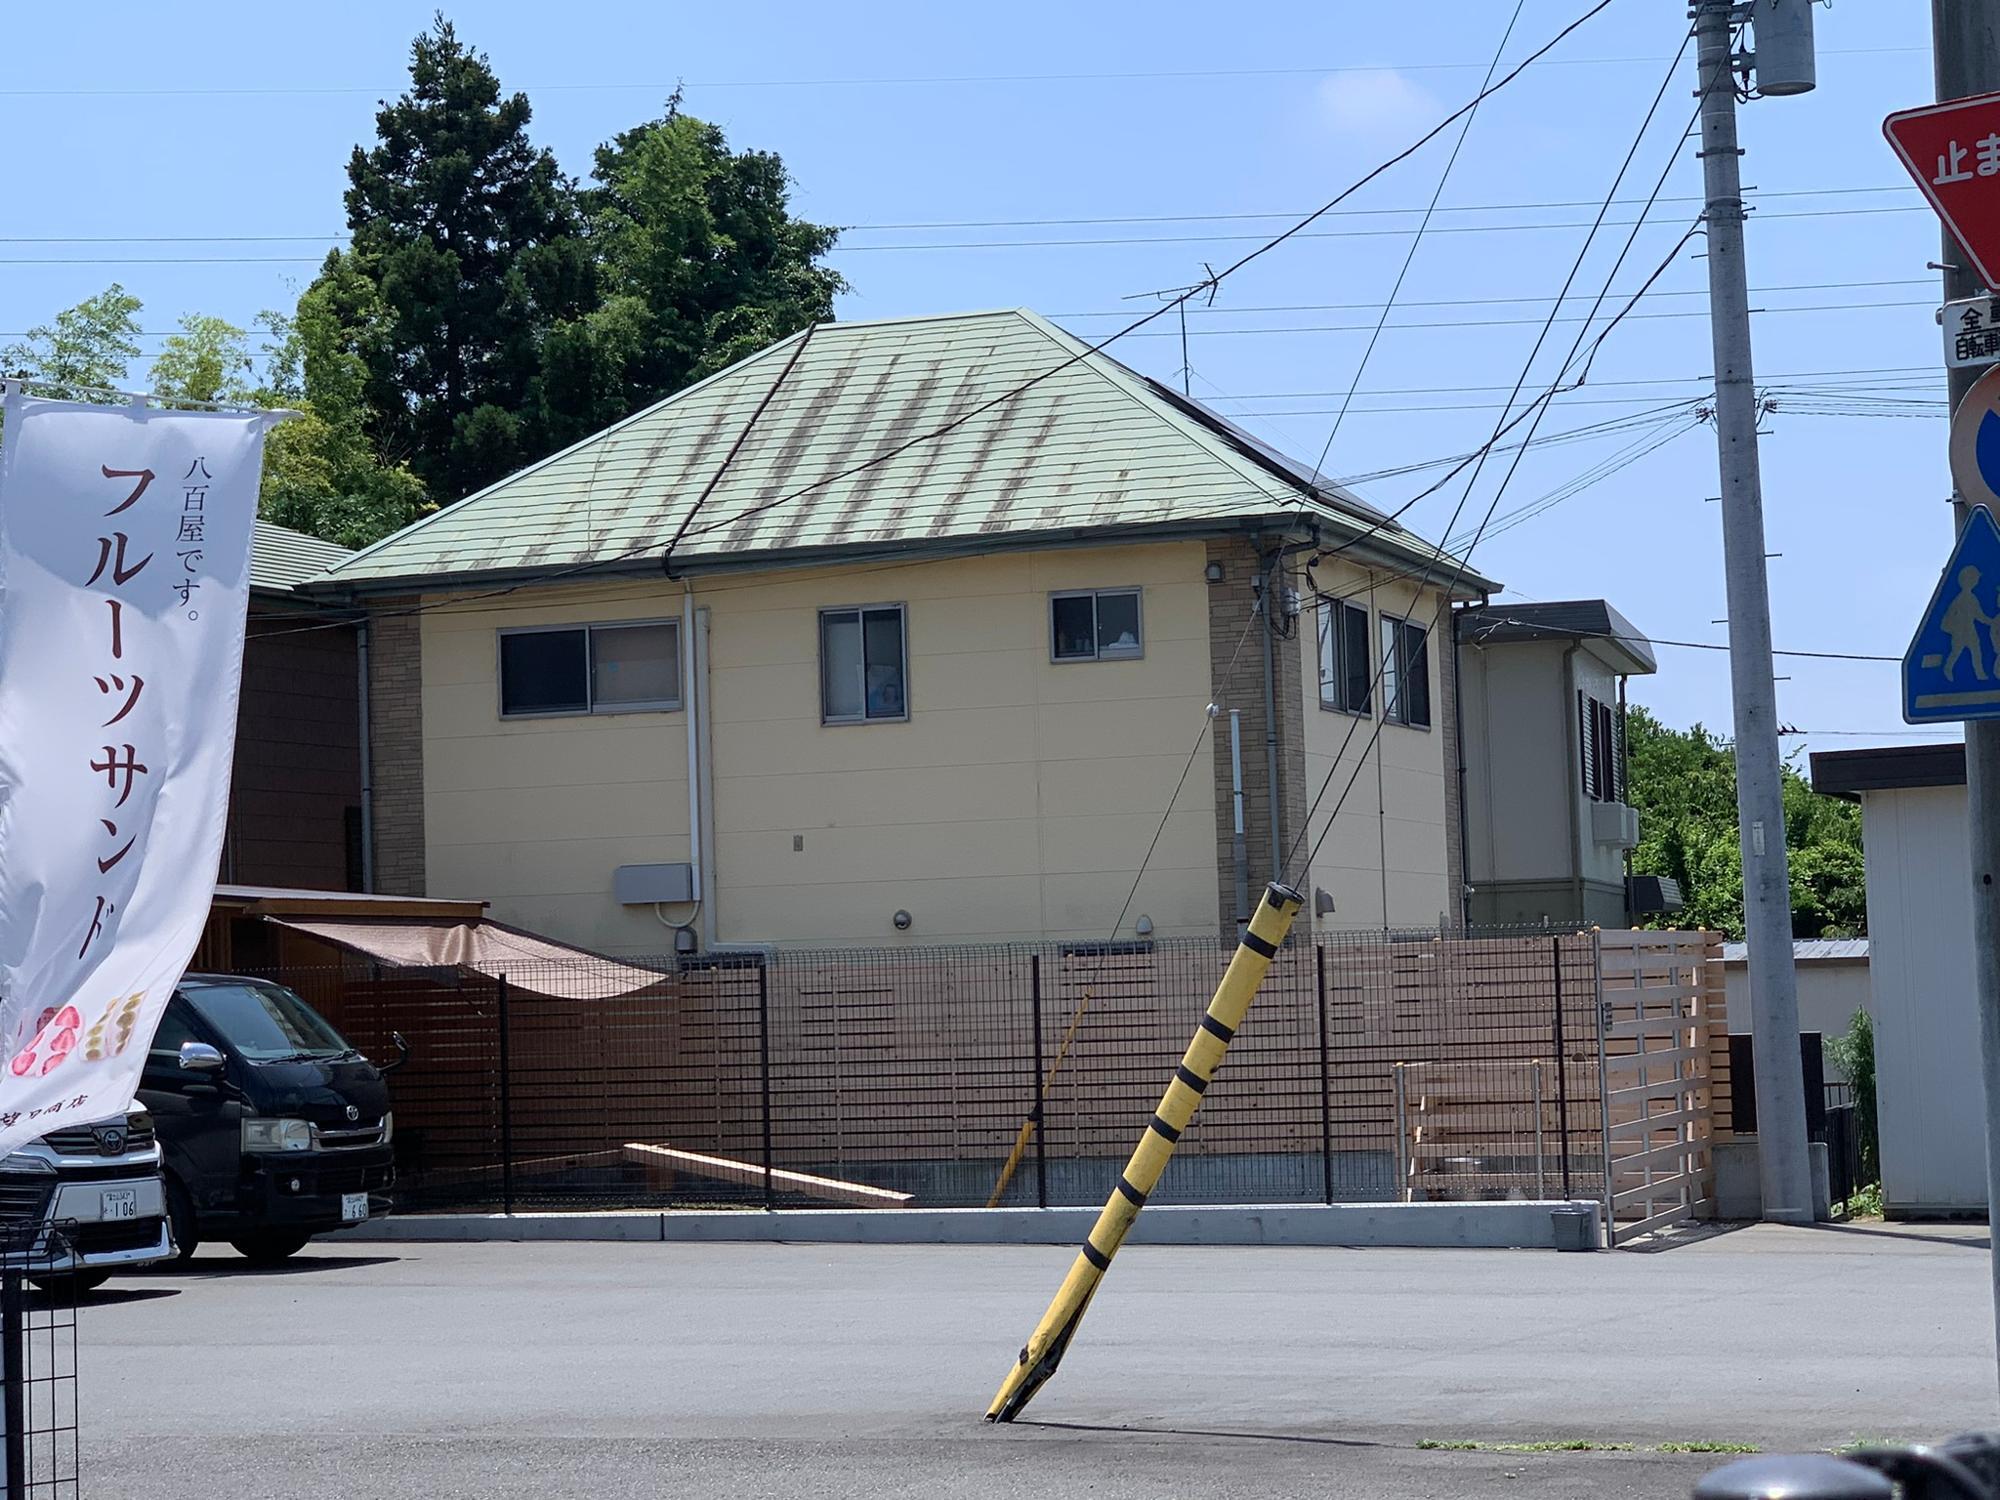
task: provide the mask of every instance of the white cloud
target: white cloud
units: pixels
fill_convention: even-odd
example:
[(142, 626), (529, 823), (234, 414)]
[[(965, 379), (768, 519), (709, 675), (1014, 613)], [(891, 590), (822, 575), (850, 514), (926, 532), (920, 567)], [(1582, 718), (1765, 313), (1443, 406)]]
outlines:
[(1445, 112), (1437, 99), (1398, 70), (1385, 68), (1334, 73), (1321, 82), (1318, 93), (1321, 116), (1342, 135), (1402, 134), (1431, 125)]

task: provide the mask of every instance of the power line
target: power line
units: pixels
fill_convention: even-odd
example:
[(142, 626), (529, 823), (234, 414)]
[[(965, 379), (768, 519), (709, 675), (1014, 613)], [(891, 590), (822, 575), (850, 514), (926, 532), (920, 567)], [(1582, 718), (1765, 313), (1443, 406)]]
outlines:
[[(924, 241), (877, 244), (836, 244), (828, 255), (886, 252), (942, 252), (1040, 249), (1071, 249), (1154, 245), (1248, 243), (1266, 238), (1257, 234), (1199, 234), (1191, 235), (1117, 236), (959, 241)], [(318, 264), (324, 256), (213, 256), (64, 256), (0, 258), (0, 265), (71, 265)], [(1891, 206), (1779, 211), (1759, 214), (1762, 221), (1818, 219), (1928, 212), (1926, 205), (1918, 203)], [(1536, 223), (1432, 226), (1428, 233), (1457, 235), (1559, 231), (1590, 227), (1586, 221), (1548, 221)], [(1349, 229), (1294, 232), (1285, 236), (1317, 240), (1407, 236), (1409, 228), (1390, 229)], [(1640, 221), (1606, 220), (1606, 227), (1631, 227)]]
[[(865, 223), (838, 226), (844, 232), (876, 232), (939, 229), (1038, 227), (1283, 220), (1297, 218), (1300, 211), (1281, 212), (1210, 212), (1092, 217), (1054, 217), (940, 221), (936, 220)], [(1902, 196), (1916, 191), (1910, 183), (1893, 183), (1880, 186), (1852, 186), (1764, 191), (1746, 188), (1746, 196), (1773, 199), (1894, 193)], [(1440, 205), (1435, 212), (1447, 214), (1506, 212), (1596, 208), (1596, 200), (1545, 200), (1528, 202)], [(1340, 218), (1419, 215), (1422, 207), (1343, 208), (1328, 217)], [(1663, 196), (1660, 203), (1703, 203), (1700, 195)], [(1613, 206), (1633, 206), (1642, 199), (1617, 199)]]
[[(1261, 212), (1211, 212), (1090, 217), (1028, 217), (1003, 219), (861, 223), (833, 225), (843, 234), (935, 229), (1005, 228), (1283, 221), (1299, 218), (1306, 210)], [(338, 243), (351, 239), (351, 231), (340, 229), (327, 232), (300, 234), (127, 235), (0, 235), (0, 244), (109, 244)], [(1479, 213), (1525, 212), (1596, 207), (1588, 200), (1544, 200), (1523, 202), (1404, 207), (1344, 208), (1324, 216), (1333, 219)], [(1763, 199), (1915, 193), (1909, 183), (1876, 187), (1858, 186), (1746, 192)], [(1660, 202), (1701, 203), (1699, 194), (1663, 197)], [(1642, 200), (1620, 199), (1618, 205), (1631, 206)]]
[(1287, 241), (1307, 233), (1311, 224), (1394, 166), (1409, 158), (1482, 102), (1520, 77), (1529, 66), (1610, 5), (1611, 0), (1599, 0), (1500, 80), (1482, 89), (1472, 100), (1444, 118), (1405, 149), (1371, 169), (1312, 213), (1215, 273), (1122, 328), (1000, 396), (973, 407), (929, 433), (920, 434), (869, 459), (768, 502), (753, 505), (727, 521), (711, 524), (704, 532), (735, 525), (895, 457), (920, 442), (941, 436), (997, 405), (1012, 400), (1062, 370), (1097, 353), (1121, 337), (1128, 336), (1204, 291), (1212, 292), (1222, 281)]
[[(1205, 317), (1331, 311), (1376, 311), (1392, 304), (1372, 302), (1259, 305), (1233, 307), (1197, 305), (1188, 309), (1191, 314)], [(1891, 278), (1837, 282), (1776, 284), (1752, 289), (1757, 296), (1812, 291), (1877, 289), (1934, 285), (1934, 278)], [(1546, 303), (1547, 296), (1512, 296), (1401, 300), (1404, 308), (1509, 306)], [(1046, 314), (1052, 321), (1064, 322), (1092, 318), (1130, 318), (1129, 309), (1058, 313)], [(128, 332), (127, 337), (151, 339), (186, 336), (186, 329), (140, 330)], [(1653, 298), (1706, 297), (1706, 288), (1655, 290)], [(1890, 373), (1935, 374), (1929, 367), (1896, 367)], [(0, 332), (0, 338), (18, 339), (32, 336), (28, 331)], [(254, 326), (241, 329), (246, 337), (265, 335), (265, 331)], [(1279, 394), (1339, 396), (1341, 391)], [(1603, 383), (1664, 383), (1662, 382), (1599, 382)], [(1263, 330), (1249, 329), (1228, 332), (1258, 332)], [(1812, 375), (1847, 372), (1806, 372)], [(253, 357), (264, 357), (260, 351), (251, 351)], [(1230, 399), (1260, 399), (1248, 396)]]
[[(830, 254), (900, 251), (979, 250), (1170, 244), (1213, 244), (1256, 240), (1256, 234), (1202, 234), (1190, 235), (1071, 237), (1064, 238), (955, 241), (925, 241), (881, 244), (840, 244)], [(1926, 204), (1913, 203), (1884, 206), (1775, 211), (1757, 214), (1758, 220), (1815, 219), (1929, 212)], [(1519, 224), (1446, 225), (1433, 227), (1430, 233), (1457, 235), (1557, 231), (1590, 227), (1588, 221), (1549, 221)], [(1407, 228), (1322, 230), (1302, 236), (1311, 239), (1402, 237), (1412, 232)], [(1639, 221), (1607, 219), (1605, 227), (1629, 227)]]
[[(1198, 307), (1189, 310), (1204, 317), (1334, 311), (1374, 311), (1386, 305), (1380, 301), (1359, 302)], [(1936, 286), (1935, 278), (1888, 278), (1837, 282), (1783, 283), (1752, 288), (1753, 296), (1793, 292)], [(1403, 307), (1422, 308), (1546, 304), (1550, 299), (1545, 293), (1514, 296), (1456, 297), (1400, 300)], [(1083, 312), (1057, 312), (1046, 315), (1055, 320), (1128, 317), (1129, 310), (1102, 310)], [(1706, 297), (1706, 287), (1655, 290), (1653, 297)], [(1566, 300), (1585, 300), (1581, 295), (1574, 295)]]
[[(1689, 641), (1639, 635), (1565, 630), (1542, 622), (1502, 616), (1490, 622), (1495, 627), (1506, 625), (1533, 629), (1555, 635), (1573, 635), (1579, 638), (1610, 639), (1621, 643), (1720, 652), (1726, 652), (1731, 648), (1725, 643)], [(1773, 655), (1799, 659), (1875, 663), (1902, 663), (1902, 656), (1846, 652), (1788, 650), (1773, 648)], [(1479, 632), (1475, 632), (1473, 644), (1479, 644)]]
[[(1571, 284), (1581, 272), (1614, 199), (1640, 149), (1684, 55), (1692, 33), (1685, 33), (1605, 197), (1605, 204), (1586, 235), (1545, 324), (1529, 352), (1508, 402), (1510, 408), (1526, 381), (1555, 322), (1557, 312)], [(1449, 607), (1452, 588), (1462, 579), (1483, 534), (1518, 469), (1527, 446), (1533, 439), (1548, 408), (1548, 400), (1577, 361), (1590, 326), (1587, 320), (1573, 341), (1570, 352), (1558, 370), (1555, 383), (1523, 412), (1524, 417), (1533, 412), (1533, 424), (1493, 495), (1465, 553), (1454, 562), (1453, 583), (1440, 590), (1439, 603), (1426, 633), (1429, 638)], [(1306, 845), (1305, 869), (1309, 871), (1320, 847), (1338, 820), (1339, 813), (1365, 765), (1368, 751), (1379, 739), (1382, 728), (1388, 721), (1388, 705), (1385, 701), (1383, 716), (1372, 724), (1369, 744), (1365, 746), (1319, 837), (1310, 841), (1312, 820), (1338, 772), (1340, 761), (1353, 737), (1355, 724), (1351, 724), (1329, 767), (1328, 773), (1307, 812), (1283, 864), (1288, 872), (1302, 845)], [(1584, 373), (1607, 336), (1677, 259), (1684, 245), (1700, 229), (1699, 217), (1598, 337), (1589, 357), (1584, 360)], [(1449, 536), (1470, 497), (1488, 455), (1515, 423), (1503, 419), (1497, 424), (1443, 531)], [(1638, 224), (1633, 224), (1632, 231), (1604, 279), (1596, 306), (1601, 306), (1638, 237)], [(1654, 198), (1661, 193), (1687, 134), (1707, 93), (1706, 87), (1700, 92), (1695, 115), (1676, 137), (1674, 151), (1653, 187)], [(1418, 583), (1416, 592), (1419, 598), (1436, 565), (1434, 561), (1426, 566), (1424, 579)], [(1374, 677), (1379, 686), (1390, 660), (1384, 656)], [(1641, 210), (1638, 223), (1642, 225), (1651, 210), (1651, 204)], [(1402, 508), (1406, 511), (1415, 502), (1414, 498)], [(1449, 482), (1449, 474), (1440, 484)]]
[[(1613, 0), (1599, 0), (1498, 81), (1487, 87), (1408, 146), (1351, 183), (1318, 210), (1190, 289), (1135, 319), (1130, 325), (1066, 358), (1006, 392), (972, 408), (929, 432), (919, 434), (864, 461), (692, 533), (698, 536), (726, 526), (732, 526), (895, 457), (919, 444), (945, 435), (986, 410), (1017, 397), (1062, 370), (1101, 351), (1111, 343), (1157, 319), (1205, 288), (1211, 288), (1253, 261), (1306, 229), (1320, 215), (1331, 211), (1351, 195), (1421, 149), (1486, 98), (1511, 84), (1541, 57), (1546, 56), (1583, 25), (1609, 7)], [(656, 544), (650, 540), (620, 555), (580, 562), (528, 580), (450, 601), (459, 604), (509, 595), (533, 583), (541, 584), (631, 563), (649, 554)], [(418, 614), (431, 607), (420, 603), (404, 611), (383, 613)], [(335, 628), (335, 624), (300, 628)]]
[[(1323, 467), (1386, 326), (1458, 160), (1476, 117), (1476, 108), (1466, 115), (1437, 183), (1365, 347), (1312, 471), (1316, 475)], [(1525, 5), (1525, 0), (1517, 0), (1482, 84), (1490, 83)]]
[[(993, 74), (919, 75), (713, 80), (645, 80), (542, 83), (520, 86), (519, 93), (640, 91), (668, 95), (676, 90), (936, 86), (995, 84), (1099, 82), (1368, 74), (1478, 70), (1484, 65), (1477, 62), (1428, 62), (1401, 64), (1308, 66)], [(406, 82), (389, 85), (243, 85), (231, 87), (57, 87), (0, 89), (0, 98), (103, 97), (322, 97), (395, 94), (407, 88)], [(1538, 58), (1537, 66), (1609, 67), (1644, 64), (1655, 59), (1639, 57)], [(1818, 57), (1877, 56), (1929, 52), (1923, 47), (1820, 48)]]
[[(1196, 328), (1189, 331), (1190, 338), (1273, 336), (1343, 332), (1371, 332), (1375, 325), (1360, 322), (1356, 324), (1301, 324), (1252, 328)], [(1755, 308), (1751, 311), (1759, 316), (1795, 313), (1860, 312), (1938, 306), (1936, 297), (1915, 299), (1817, 304)], [(1453, 319), (1389, 323), (1386, 331), (1525, 326), (1540, 326), (1541, 318), (1498, 318), (1494, 319)], [(1636, 320), (1669, 320), (1708, 317), (1706, 308), (1635, 314)], [(1555, 320), (1560, 323), (1585, 321), (1589, 319), (1561, 315)], [(1138, 334), (1133, 337), (1171, 337), (1169, 333)]]

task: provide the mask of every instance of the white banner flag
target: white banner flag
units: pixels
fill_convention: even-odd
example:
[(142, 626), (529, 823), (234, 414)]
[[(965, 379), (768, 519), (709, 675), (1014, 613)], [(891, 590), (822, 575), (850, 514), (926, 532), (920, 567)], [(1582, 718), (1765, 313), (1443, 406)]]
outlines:
[(0, 434), (0, 1046), (0, 1155), (63, 1124), (117, 1116), (133, 1099), (153, 1031), (205, 928), (226, 824), (248, 594), (249, 552), (268, 414), (161, 411), (31, 399), (10, 393)]

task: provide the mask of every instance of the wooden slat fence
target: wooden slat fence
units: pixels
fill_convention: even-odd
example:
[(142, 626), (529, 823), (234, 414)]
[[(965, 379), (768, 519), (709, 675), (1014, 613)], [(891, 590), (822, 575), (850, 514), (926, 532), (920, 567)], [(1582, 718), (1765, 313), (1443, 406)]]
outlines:
[[(393, 1080), (406, 1200), (420, 1206), (545, 1206), (739, 1197), (782, 1204), (785, 1193), (672, 1176), (661, 1148), (891, 1191), (930, 1205), (984, 1204), (1053, 1059), (1065, 1052), (1040, 1111), (1041, 1133), (1008, 1186), (1005, 1203), (1100, 1202), (1153, 1107), (1230, 955), (1221, 943), (802, 952), (681, 969), (661, 961), (659, 983), (585, 999), (551, 997), (528, 970), (495, 980), (454, 970), (386, 971), (361, 963), (283, 974), (374, 1057), (390, 1057), (389, 1032), (401, 1030), (414, 1056)], [(1607, 1201), (1624, 1234), (1700, 1211), (1710, 1197), (1707, 1147), (1729, 1091), (1719, 943), (1704, 933), (1327, 934), (1283, 949), (1164, 1183), (1162, 1201), (1277, 1201), (1570, 1196)], [(553, 988), (575, 994), (574, 967)]]

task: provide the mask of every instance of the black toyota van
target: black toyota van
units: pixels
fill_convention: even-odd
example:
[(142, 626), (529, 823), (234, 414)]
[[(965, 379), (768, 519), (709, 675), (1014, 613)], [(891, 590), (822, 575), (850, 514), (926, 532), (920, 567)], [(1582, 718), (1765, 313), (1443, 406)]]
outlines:
[(183, 978), (152, 1041), (138, 1096), (152, 1116), (163, 1153), (164, 1194), (172, 1235), (183, 1259), (204, 1239), (223, 1239), (253, 1261), (276, 1262), (297, 1252), (311, 1237), (388, 1212), (393, 1178), (392, 1118), (384, 1076), (296, 993), (276, 983), (242, 976), (189, 974)]

